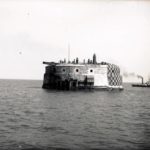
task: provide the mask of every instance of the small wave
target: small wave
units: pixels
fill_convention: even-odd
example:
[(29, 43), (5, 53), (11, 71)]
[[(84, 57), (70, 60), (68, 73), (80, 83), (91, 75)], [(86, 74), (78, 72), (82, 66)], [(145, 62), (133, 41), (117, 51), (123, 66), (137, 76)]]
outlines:
[(35, 148), (28, 148), (24, 149), (20, 149), (23, 150), (43, 150), (45, 149)]
[(54, 147), (50, 147), (45, 149), (37, 148), (32, 148), (20, 149), (23, 150), (72, 150), (68, 148), (64, 148)]
[(49, 131), (49, 130), (53, 131), (57, 131), (64, 130), (63, 128), (59, 127), (43, 127), (42, 129), (45, 131)]

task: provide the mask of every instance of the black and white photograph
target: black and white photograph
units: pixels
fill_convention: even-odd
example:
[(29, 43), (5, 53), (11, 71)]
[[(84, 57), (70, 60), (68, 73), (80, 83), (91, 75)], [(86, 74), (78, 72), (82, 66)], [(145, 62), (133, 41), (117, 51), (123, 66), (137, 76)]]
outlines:
[(150, 0), (0, 0), (0, 150), (150, 150)]

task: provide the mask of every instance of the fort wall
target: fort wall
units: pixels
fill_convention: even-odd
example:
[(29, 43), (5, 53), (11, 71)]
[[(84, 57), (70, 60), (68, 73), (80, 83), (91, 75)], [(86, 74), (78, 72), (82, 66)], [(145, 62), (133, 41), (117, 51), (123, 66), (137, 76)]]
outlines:
[(93, 61), (89, 60), (88, 59), (88, 63), (79, 63), (79, 61), (73, 61), (73, 63), (68, 63), (61, 61), (59, 62), (61, 63), (49, 62), (44, 62), (44, 64), (47, 64), (45, 73), (44, 75), (43, 88), (57, 88), (61, 89), (65, 88), (69, 89), (84, 88), (123, 88), (122, 85), (122, 77), (120, 74), (120, 68), (116, 65), (104, 62), (98, 63), (97, 64), (96, 56), (94, 53), (93, 57)]

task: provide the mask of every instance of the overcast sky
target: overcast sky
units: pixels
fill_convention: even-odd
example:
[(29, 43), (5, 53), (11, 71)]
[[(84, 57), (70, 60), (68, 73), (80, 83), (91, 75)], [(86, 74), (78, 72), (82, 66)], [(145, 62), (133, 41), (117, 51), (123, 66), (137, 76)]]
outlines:
[(58, 61), (61, 59), (67, 58), (68, 48), (68, 43), (70, 43), (71, 55), (71, 60), (78, 56), (80, 61), (84, 59), (92, 58), (93, 53), (96, 53), (98, 61), (105, 61), (119, 65), (123, 71), (142, 75), (146, 78), (150, 73), (150, 2), (146, 1), (100, 1), (96, 0), (86, 1), (70, 1), (66, 0), (62, 1), (33, 1), (35, 0), (28, 1), (22, 0), (18, 1), (0, 0), (0, 70), (0, 78), (38, 79), (42, 79), (43, 77), (45, 67), (42, 63), (42, 61)]

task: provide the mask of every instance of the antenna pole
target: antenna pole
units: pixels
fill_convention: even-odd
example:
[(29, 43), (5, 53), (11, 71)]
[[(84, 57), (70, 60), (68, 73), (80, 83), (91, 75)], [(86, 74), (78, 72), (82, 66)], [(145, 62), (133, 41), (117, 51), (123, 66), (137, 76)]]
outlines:
[(68, 63), (70, 63), (70, 43), (68, 43)]

